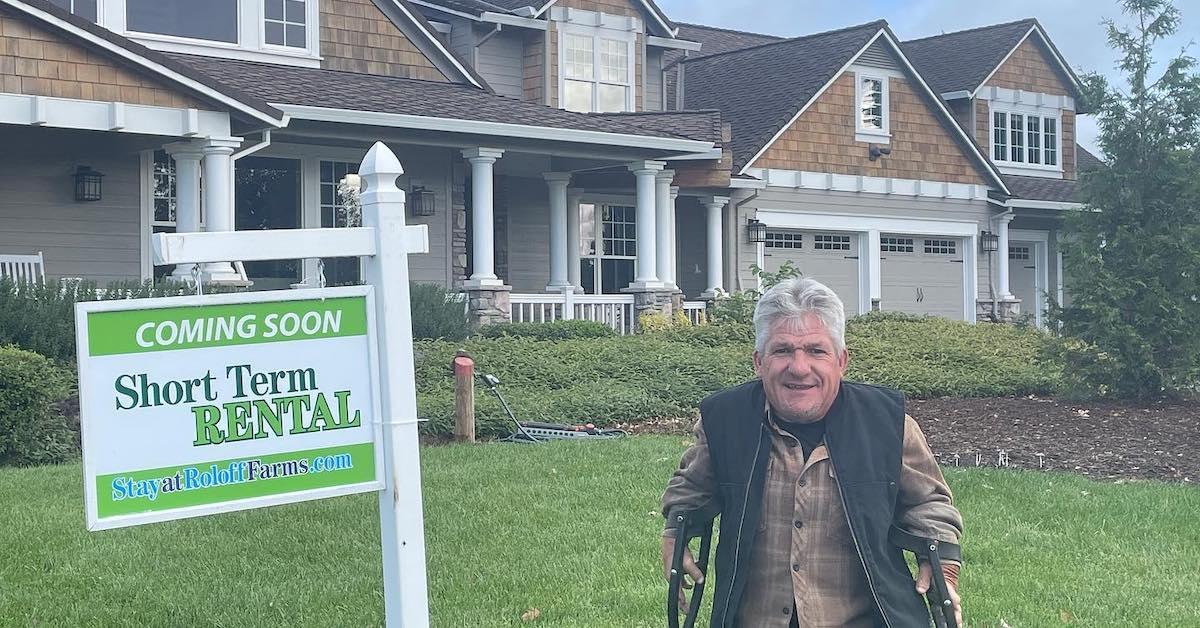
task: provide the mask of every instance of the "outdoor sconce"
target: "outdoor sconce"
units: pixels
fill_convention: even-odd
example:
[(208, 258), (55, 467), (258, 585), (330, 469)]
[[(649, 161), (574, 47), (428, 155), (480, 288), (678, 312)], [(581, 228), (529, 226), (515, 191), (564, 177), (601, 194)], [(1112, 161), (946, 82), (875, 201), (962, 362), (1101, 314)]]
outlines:
[(74, 195), (76, 201), (100, 201), (102, 198), (102, 180), (103, 174), (90, 168), (89, 166), (77, 166), (74, 176)]
[(983, 252), (990, 253), (998, 251), (999, 245), (999, 236), (992, 232), (985, 230), (980, 233), (980, 245)]
[(766, 232), (767, 228), (765, 224), (756, 219), (750, 218), (747, 223), (747, 232), (748, 238), (751, 243), (762, 243), (766, 241)]
[(869, 160), (874, 161), (883, 156), (891, 155), (891, 148), (878, 146), (872, 143), (869, 147)]
[(408, 202), (412, 216), (421, 217), (433, 216), (435, 213), (435, 194), (432, 190), (419, 186), (414, 186), (411, 191), (408, 197)]

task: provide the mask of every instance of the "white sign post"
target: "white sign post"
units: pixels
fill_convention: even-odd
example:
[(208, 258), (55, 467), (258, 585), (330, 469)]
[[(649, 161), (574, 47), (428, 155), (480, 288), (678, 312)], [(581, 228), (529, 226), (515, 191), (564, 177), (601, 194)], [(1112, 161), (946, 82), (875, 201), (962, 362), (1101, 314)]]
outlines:
[[(375, 143), (361, 163), (363, 228), (157, 234), (154, 239), (155, 265), (359, 256), (365, 257), (365, 287), (178, 298), (77, 306), (86, 483), (89, 489), (89, 529), (115, 527), (371, 490), (379, 490), (386, 624), (390, 628), (428, 628), (429, 620), (407, 255), (428, 251), (427, 227), (404, 225), (405, 195), (394, 182), (404, 172), (396, 156), (382, 143)], [(117, 388), (116, 407), (142, 408), (153, 370), (173, 360), (175, 370), (201, 364), (177, 351), (222, 352), (204, 357), (227, 370), (221, 373), (179, 377), (171, 393), (213, 403), (156, 418), (184, 422), (182, 432), (191, 440), (181, 444), (131, 438), (105, 448), (90, 446), (89, 437), (105, 433), (115, 425), (112, 375), (133, 377), (121, 381), (128, 394)], [(92, 462), (109, 462), (118, 453), (132, 460), (143, 454), (163, 464), (146, 472), (194, 468), (188, 504), (147, 509), (151, 480), (115, 473), (99, 474)], [(306, 479), (292, 491), (247, 495), (247, 472), (267, 464), (277, 471), (288, 461), (286, 480)], [(322, 375), (313, 367), (260, 371), (254, 364), (285, 361), (303, 343), (307, 344), (307, 355), (349, 365), (347, 373)], [(308, 437), (319, 447), (352, 447), (358, 458), (330, 456), (326, 450), (289, 451), (287, 442)], [(124, 373), (119, 343), (159, 352), (140, 356), (141, 373)], [(233, 331), (214, 339), (194, 321), (230, 316)], [(231, 439), (227, 457), (196, 458), (194, 447), (223, 447)], [(142, 345), (178, 340), (184, 324), (191, 333), (181, 346), (151, 348)], [(168, 310), (207, 308), (235, 309), (172, 317)], [(346, 380), (351, 374), (368, 379), (359, 398)], [(109, 508), (110, 520), (96, 507), (119, 496), (125, 510)], [(370, 477), (361, 465), (351, 474), (346, 461), (371, 459)], [(306, 400), (278, 401), (272, 394), (288, 397), (297, 391), (310, 395)], [(273, 324), (274, 333), (309, 334), (284, 340), (265, 335)], [(313, 465), (345, 474), (307, 474)], [(92, 352), (92, 344), (107, 342), (111, 353)], [(220, 404), (220, 387), (234, 399)], [(173, 451), (183, 452), (191, 459), (170, 459)], [(248, 390), (266, 398), (248, 401)], [(183, 481), (163, 476), (158, 484)], [(319, 476), (324, 484), (312, 486), (310, 478)], [(124, 319), (101, 322), (103, 314)], [(226, 462), (206, 469), (203, 462)], [(100, 373), (101, 360), (112, 371)], [(97, 495), (101, 486), (114, 494)], [(160, 386), (158, 402), (168, 391)]]

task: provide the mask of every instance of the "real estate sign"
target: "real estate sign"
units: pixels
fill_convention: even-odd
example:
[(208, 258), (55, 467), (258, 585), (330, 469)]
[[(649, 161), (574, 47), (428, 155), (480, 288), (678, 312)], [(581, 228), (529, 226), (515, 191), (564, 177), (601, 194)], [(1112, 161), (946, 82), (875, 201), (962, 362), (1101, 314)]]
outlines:
[(80, 303), (76, 313), (87, 525), (90, 531), (384, 489), (373, 292), (370, 285), (342, 288)]

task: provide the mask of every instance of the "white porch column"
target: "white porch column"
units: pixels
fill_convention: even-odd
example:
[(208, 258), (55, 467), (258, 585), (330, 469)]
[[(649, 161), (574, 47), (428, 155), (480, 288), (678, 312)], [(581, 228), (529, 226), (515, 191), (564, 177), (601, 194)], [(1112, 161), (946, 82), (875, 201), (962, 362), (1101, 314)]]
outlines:
[(998, 291), (1001, 299), (1010, 299), (1014, 298), (1010, 291), (1009, 270), (1009, 223), (1015, 218), (1011, 213), (998, 217), (997, 224), (998, 246), (997, 255), (998, 277)]
[(723, 256), (722, 233), (722, 215), (724, 207), (728, 204), (729, 197), (714, 196), (703, 201), (707, 211), (707, 238), (706, 242), (707, 252), (707, 288), (702, 295), (707, 298), (714, 298), (723, 288)]
[(568, 188), (567, 195), (567, 272), (570, 285), (574, 287), (577, 293), (582, 293), (581, 278), (580, 239), (580, 211), (579, 207), (583, 191), (579, 188)]
[[(203, 165), (204, 186), (203, 194), (206, 223), (205, 232), (229, 232), (235, 230), (235, 208), (232, 200), (234, 196), (232, 153), (241, 144), (241, 140), (221, 139), (210, 139), (205, 141), (202, 148), (204, 156)], [(242, 278), (229, 262), (203, 264), (205, 279), (214, 282), (241, 282)]]
[(664, 287), (658, 276), (657, 266), (656, 235), (657, 218), (655, 208), (656, 194), (656, 177), (663, 169), (666, 163), (658, 161), (639, 161), (628, 165), (629, 170), (635, 175), (637, 196), (636, 207), (637, 268), (635, 280), (629, 287), (636, 290), (657, 289)]
[(671, 273), (671, 261), (673, 250), (671, 244), (670, 190), (675, 172), (671, 170), (662, 170), (655, 176), (655, 219), (656, 241), (656, 263), (658, 279), (669, 289), (675, 289), (674, 278)]
[(462, 154), (472, 164), (472, 186), (473, 273), (465, 284), (466, 288), (503, 285), (495, 273), (493, 210), (493, 163), (503, 155), (503, 150), (490, 148), (465, 149)]
[(550, 243), (550, 279), (546, 289), (550, 292), (560, 292), (565, 288), (572, 286), (569, 280), (568, 271), (569, 256), (568, 247), (568, 220), (569, 206), (567, 196), (567, 190), (571, 177), (571, 173), (546, 173), (542, 176), (548, 183), (550, 215), (549, 219)]
[(881, 236), (879, 230), (871, 229), (866, 234), (866, 251), (860, 251), (860, 260), (865, 259), (867, 300), (860, 300), (860, 312), (869, 312), (874, 310), (876, 304), (882, 305), (881, 252)]
[[(191, 142), (178, 142), (163, 147), (175, 161), (176, 201), (176, 233), (195, 233), (201, 230), (200, 212), (201, 208), (200, 168), (204, 154), (199, 144)], [(173, 278), (181, 280), (191, 280), (195, 264), (178, 264), (172, 273)]]
[(669, 258), (669, 268), (668, 277), (670, 283), (673, 287), (678, 288), (678, 270), (677, 225), (676, 205), (680, 187), (671, 186), (669, 190), (669, 249), (670, 253)]

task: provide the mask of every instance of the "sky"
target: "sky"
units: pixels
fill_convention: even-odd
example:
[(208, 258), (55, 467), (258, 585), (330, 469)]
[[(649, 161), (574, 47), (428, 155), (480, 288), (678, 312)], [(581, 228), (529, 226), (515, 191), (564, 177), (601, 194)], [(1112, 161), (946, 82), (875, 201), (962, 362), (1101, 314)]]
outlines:
[[(1105, 18), (1123, 19), (1116, 0), (1006, 0), (1002, 2), (972, 2), (961, 0), (860, 0), (856, 2), (841, 0), (657, 0), (657, 4), (673, 20), (782, 36), (797, 36), (839, 28), (884, 18), (901, 39), (911, 39), (1031, 17), (1037, 18), (1076, 73), (1095, 71), (1104, 74), (1112, 81), (1119, 80), (1115, 68), (1116, 55), (1107, 47), (1106, 32), (1101, 22)], [(1182, 14), (1182, 24), (1178, 34), (1158, 48), (1158, 59), (1167, 58), (1190, 44), (1189, 54), (1200, 58), (1200, 29), (1200, 0), (1175, 0)], [(1079, 143), (1096, 153), (1097, 125), (1091, 116), (1081, 116), (1078, 125)]]

